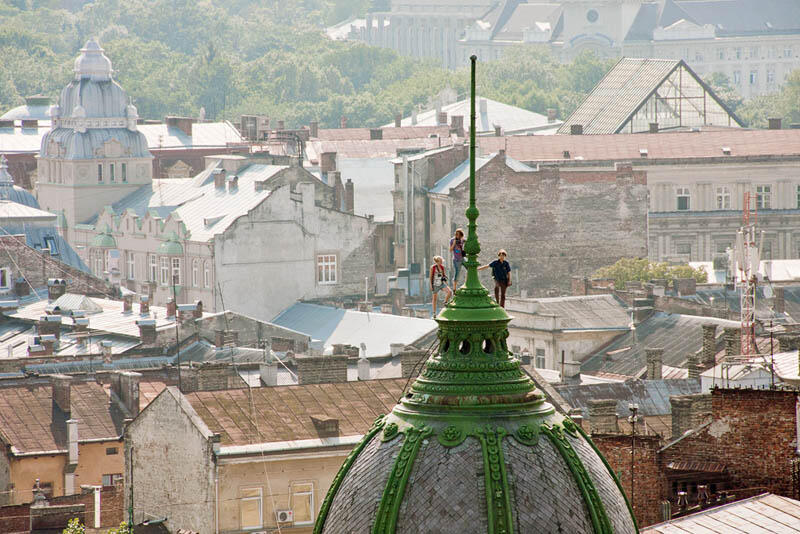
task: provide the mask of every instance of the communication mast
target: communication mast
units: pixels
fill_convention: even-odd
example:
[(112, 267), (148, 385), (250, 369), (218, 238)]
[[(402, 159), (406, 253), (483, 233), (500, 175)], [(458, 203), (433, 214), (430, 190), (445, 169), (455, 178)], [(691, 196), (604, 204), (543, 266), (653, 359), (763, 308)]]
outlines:
[(737, 235), (736, 249), (737, 277), (737, 284), (740, 296), (741, 330), (741, 346), (740, 353), (744, 359), (756, 354), (755, 335), (755, 316), (757, 277), (760, 261), (760, 247), (756, 243), (757, 206), (750, 192), (745, 192), (743, 199), (743, 224)]

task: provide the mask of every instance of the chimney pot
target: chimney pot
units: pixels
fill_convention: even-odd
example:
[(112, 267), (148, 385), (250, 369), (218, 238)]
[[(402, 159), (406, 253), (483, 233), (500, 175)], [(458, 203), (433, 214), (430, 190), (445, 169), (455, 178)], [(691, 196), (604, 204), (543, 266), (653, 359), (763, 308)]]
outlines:
[(57, 299), (66, 293), (67, 287), (67, 281), (64, 279), (60, 279), (52, 278), (47, 281), (48, 291), (48, 300), (53, 301)]
[(502, 126), (498, 125), (494, 125), (495, 136), (499, 137), (503, 135)]
[(780, 118), (768, 118), (768, 129), (773, 130), (778, 130), (782, 129), (782, 119)]
[(319, 137), (319, 122), (317, 121), (311, 121), (310, 123), (309, 134), (310, 138), (315, 139)]
[(395, 114), (394, 122), (394, 126), (398, 128), (402, 126), (402, 114), (398, 114)]
[(657, 122), (650, 122), (649, 125), (649, 133), (658, 133), (659, 131), (659, 123)]
[(347, 117), (343, 116), (340, 119), (340, 128), (343, 129), (347, 128), (347, 121), (348, 121)]
[(548, 108), (547, 110), (547, 114), (548, 122), (551, 123), (556, 121), (557, 117), (557, 110), (553, 108)]

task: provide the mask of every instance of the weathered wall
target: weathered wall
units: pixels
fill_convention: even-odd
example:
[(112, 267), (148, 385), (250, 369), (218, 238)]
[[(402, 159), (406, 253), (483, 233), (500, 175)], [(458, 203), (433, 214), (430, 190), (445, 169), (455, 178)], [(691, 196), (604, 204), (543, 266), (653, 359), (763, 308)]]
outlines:
[[(10, 474), (10, 467), (7, 455), (6, 454), (0, 454), (0, 506), (11, 504), (12, 500), (9, 485), (11, 481)], [(5, 449), (5, 443), (2, 443), (2, 444)]]
[[(621, 166), (616, 170), (567, 170), (543, 166), (536, 172), (516, 172), (505, 164), (504, 154), (500, 153), (478, 171), (476, 178), (478, 204), (481, 214), (478, 220), (482, 264), (494, 260), (498, 249), (506, 248), (512, 269), (513, 293), (526, 288), (530, 296), (542, 295), (548, 288), (558, 288), (566, 292), (570, 287), (570, 277), (574, 275), (588, 275), (601, 267), (612, 264), (622, 257), (645, 257), (647, 253), (647, 200), (646, 173)], [(452, 214), (457, 225), (466, 228), (466, 220), (463, 214), (468, 204), (468, 181), (451, 192)], [(481, 273), (484, 284), (493, 287), (490, 270)]]
[[(116, 527), (124, 520), (123, 505), (123, 493), (121, 485), (102, 489), (100, 493), (100, 524), (102, 528)], [(30, 503), (0, 507), (0, 532), (9, 533), (26, 533), (30, 531), (31, 524), (30, 511)], [(48, 499), (49, 504), (53, 506), (76, 506), (80, 511), (76, 516), (86, 527), (94, 527), (95, 501), (94, 491), (74, 495)]]
[(172, 528), (183, 528), (205, 533), (214, 531), (214, 467), (210, 442), (193, 423), (169, 390), (164, 390), (126, 429), (125, 449), (126, 473), (133, 473), (131, 477), (126, 477), (125, 507), (128, 508), (131, 478), (133, 482), (135, 507), (134, 520), (138, 522), (150, 517), (168, 517)]
[[(214, 344), (217, 331), (232, 331), (237, 332), (237, 339), (240, 346), (259, 347), (265, 342), (267, 347), (277, 351), (290, 350), (297, 352), (306, 352), (310, 340), (309, 336), (237, 313), (228, 311), (193, 321), (200, 337)], [(284, 348), (287, 344), (289, 348)]]

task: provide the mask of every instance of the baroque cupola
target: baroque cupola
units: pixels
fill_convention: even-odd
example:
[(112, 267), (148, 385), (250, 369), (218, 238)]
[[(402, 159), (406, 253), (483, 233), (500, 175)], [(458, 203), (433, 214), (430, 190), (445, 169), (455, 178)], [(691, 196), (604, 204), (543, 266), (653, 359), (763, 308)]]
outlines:
[(465, 245), (467, 280), (438, 316), (438, 343), (429, 355), (419, 376), (390, 414), (380, 417), (344, 462), (323, 502), (314, 530), (315, 534), (392, 533), (526, 534), (531, 533), (637, 533), (633, 514), (615, 475), (579, 424), (553, 409), (507, 348), (509, 315), (493, 301), (477, 277), (479, 246), (476, 221), (479, 215), (475, 197), (475, 55), (472, 60), (472, 92), (468, 234)]

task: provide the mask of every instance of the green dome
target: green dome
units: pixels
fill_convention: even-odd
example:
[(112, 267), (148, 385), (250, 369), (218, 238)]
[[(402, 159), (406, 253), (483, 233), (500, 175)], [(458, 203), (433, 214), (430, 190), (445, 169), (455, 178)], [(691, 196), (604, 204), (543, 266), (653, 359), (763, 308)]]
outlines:
[(111, 230), (106, 226), (102, 231), (93, 238), (91, 246), (97, 248), (116, 248), (117, 246), (115, 239), (111, 234)]
[[(493, 301), (479, 281), (477, 271), (480, 248), (477, 238), (474, 167), (475, 140), (473, 136), (470, 153), (470, 205), (466, 213), (469, 223), (465, 247), (467, 280), (438, 317), (438, 342), (418, 378), (390, 414), (380, 417), (344, 462), (323, 503), (314, 530), (315, 534), (392, 533), (526, 534), (533, 533), (636, 533), (637, 527), (618, 480), (586, 434), (571, 419), (555, 411), (507, 349), (509, 315)], [(475, 111), (473, 95), (471, 120), (474, 133)], [(472, 95), (474, 91), (475, 59), (473, 55)]]
[(180, 242), (178, 237), (173, 231), (168, 237), (167, 241), (162, 242), (159, 248), (159, 254), (165, 255), (169, 255), (178, 256), (183, 255), (183, 247)]

